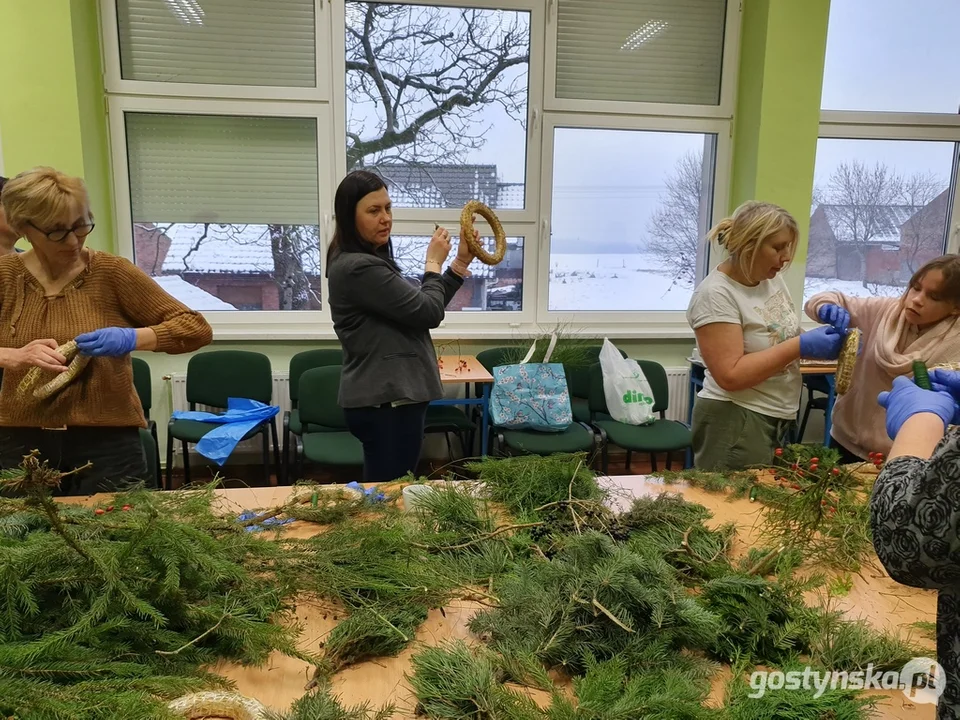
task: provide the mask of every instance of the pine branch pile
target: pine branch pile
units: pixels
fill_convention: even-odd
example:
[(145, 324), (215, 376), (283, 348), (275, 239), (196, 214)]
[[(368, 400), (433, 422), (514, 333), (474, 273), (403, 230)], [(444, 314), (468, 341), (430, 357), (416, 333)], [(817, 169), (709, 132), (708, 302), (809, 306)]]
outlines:
[(841, 465), (839, 451), (819, 446), (791, 445), (780, 450), (774, 467), (763, 471), (775, 481), (773, 485), (763, 484), (756, 497), (767, 506), (762, 529), (763, 536), (771, 543), (789, 548), (800, 548), (809, 557), (816, 557), (819, 564), (842, 570), (857, 571), (864, 560), (872, 556), (873, 551), (869, 521), (868, 491), (850, 467)]
[(640, 549), (648, 553), (658, 552), (679, 572), (681, 581), (694, 586), (706, 579), (724, 576), (731, 571), (729, 554), (735, 531), (734, 524), (726, 524), (716, 529), (708, 528), (704, 522), (713, 516), (704, 506), (687, 501), (675, 495), (663, 493), (654, 498), (643, 497), (635, 499), (630, 509), (620, 517), (621, 523), (630, 529), (630, 547)]
[(548, 504), (568, 500), (584, 500), (601, 501), (606, 494), (598, 485), (594, 473), (589, 470), (586, 456), (582, 453), (569, 455), (560, 454), (543, 457), (520, 456), (496, 459), (490, 458), (467, 464), (466, 470), (479, 476), (487, 499), (502, 506), (514, 517), (522, 522), (540, 519), (537, 511)]
[(491, 648), (507, 655), (529, 652), (547, 667), (559, 667), (572, 674), (582, 674), (588, 657), (604, 660), (619, 656), (641, 660), (651, 645), (671, 651), (709, 647), (719, 630), (719, 620), (685, 592), (671, 566), (655, 553), (643, 555), (619, 545), (605, 535), (592, 532), (568, 538), (568, 544), (550, 561), (535, 560), (519, 564), (516, 572), (500, 580), (498, 590), (499, 606), (476, 614), (470, 623), (470, 630), (488, 640)]
[(28, 495), (24, 500), (4, 502), (0, 524), (0, 585), (5, 595), (0, 621), (0, 716), (24, 720), (165, 717), (162, 701), (205, 686), (225, 683), (200, 669), (221, 659), (259, 665), (274, 649), (301, 657), (294, 644), (296, 630), (280, 624), (296, 588), (290, 576), (273, 570), (285, 564), (285, 549), (213, 514), (210, 508), (212, 492), (165, 494), (139, 491), (118, 495), (111, 507), (94, 509), (60, 506), (49, 497), (57, 475), (33, 455), (26, 459), (22, 474), (4, 484)]

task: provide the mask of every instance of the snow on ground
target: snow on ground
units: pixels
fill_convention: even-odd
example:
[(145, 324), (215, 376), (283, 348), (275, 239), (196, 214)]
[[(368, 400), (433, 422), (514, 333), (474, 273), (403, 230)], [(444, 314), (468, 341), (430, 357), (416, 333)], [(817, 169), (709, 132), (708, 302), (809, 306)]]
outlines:
[(552, 254), (550, 266), (549, 307), (550, 311), (629, 311), (686, 310), (694, 288), (673, 280), (673, 271), (655, 255), (647, 253), (630, 254)]
[(153, 279), (169, 294), (194, 311), (232, 311), (237, 310), (234, 306), (195, 286), (175, 275), (168, 275), (164, 276), (154, 276)]
[[(656, 255), (648, 253), (626, 254), (551, 254), (549, 305), (550, 311), (685, 311), (694, 289), (680, 281), (674, 281), (674, 273), (671, 267)], [(804, 289), (804, 302), (814, 294), (827, 290), (835, 290), (851, 296), (868, 297), (898, 297), (904, 292), (904, 286), (869, 284), (866, 289), (861, 282), (840, 280), (832, 278), (807, 278)]]
[(839, 292), (849, 296), (864, 297), (898, 297), (904, 293), (905, 286), (870, 284), (865, 288), (861, 282), (841, 280), (833, 278), (806, 278), (804, 292), (804, 302), (817, 293), (830, 290)]

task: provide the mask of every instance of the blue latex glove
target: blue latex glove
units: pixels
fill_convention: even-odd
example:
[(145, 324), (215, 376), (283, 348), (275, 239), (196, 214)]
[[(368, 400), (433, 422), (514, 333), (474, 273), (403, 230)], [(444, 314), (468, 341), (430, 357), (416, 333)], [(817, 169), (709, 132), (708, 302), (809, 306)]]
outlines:
[[(284, 518), (282, 519), (274, 517), (265, 519), (261, 524), (246, 526), (245, 530), (248, 532), (258, 532), (266, 530), (271, 526), (275, 526), (284, 525), (293, 522), (294, 518)], [(237, 522), (244, 522), (255, 518), (259, 513), (247, 510), (245, 510), (237, 518)]]
[(132, 328), (108, 327), (79, 335), (75, 339), (78, 349), (81, 354), (90, 356), (117, 357), (125, 356), (135, 350), (137, 341), (136, 330)]
[[(929, 372), (932, 389), (937, 391), (949, 393), (953, 398), (955, 402), (960, 403), (960, 372), (940, 369), (936, 369)], [(958, 405), (950, 424), (960, 425), (960, 406)]]
[(892, 390), (879, 393), (878, 403), (886, 409), (886, 428), (889, 438), (894, 439), (905, 422), (914, 415), (924, 413), (932, 413), (940, 417), (946, 428), (956, 413), (957, 405), (950, 393), (941, 391), (925, 390), (919, 387), (908, 377), (901, 376), (894, 379)]
[(837, 358), (841, 350), (846, 337), (846, 332), (840, 332), (832, 326), (825, 325), (800, 334), (800, 352), (801, 358), (808, 359), (833, 360)]
[(372, 502), (383, 502), (386, 498), (385, 494), (379, 491), (377, 487), (366, 488), (358, 482), (354, 481), (347, 484), (346, 487), (357, 490), (363, 493), (366, 499)]
[(830, 325), (842, 333), (846, 333), (850, 325), (850, 315), (847, 310), (835, 304), (827, 304), (820, 307), (817, 314), (820, 321)]

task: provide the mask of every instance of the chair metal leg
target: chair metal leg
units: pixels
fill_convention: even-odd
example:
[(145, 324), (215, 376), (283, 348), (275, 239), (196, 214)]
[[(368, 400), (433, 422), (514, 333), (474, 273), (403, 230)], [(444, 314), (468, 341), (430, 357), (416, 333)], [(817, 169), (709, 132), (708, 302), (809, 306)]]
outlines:
[(666, 470), (669, 471), (672, 469), (672, 455), (670, 451), (668, 451), (666, 457)]
[(265, 477), (265, 482), (267, 486), (271, 486), (271, 474), (269, 434), (266, 425), (262, 425), (260, 431), (262, 438), (262, 458)]
[(154, 441), (156, 466), (158, 475), (157, 482), (162, 484), (162, 477), (160, 473), (161, 462), (157, 423), (152, 421), (150, 422), (150, 431)]
[(298, 481), (303, 479), (304, 475), (303, 466), (304, 468), (304, 454), (302, 446), (302, 440), (300, 436), (297, 436), (296, 441), (295, 453), (296, 469), (296, 478), (291, 483)]
[(172, 472), (174, 461), (174, 452), (173, 447), (174, 441), (168, 430), (166, 454), (166, 461), (164, 490), (172, 490)]
[(184, 472), (184, 486), (189, 485), (191, 481), (190, 476), (189, 453), (189, 443), (186, 441), (182, 441), (183, 468)]
[(651, 468), (652, 472), (657, 472), (658, 468), (657, 462), (656, 453), (650, 452), (651, 464)]
[(278, 432), (276, 422), (276, 418), (272, 418), (270, 423), (271, 427), (271, 435), (273, 446), (273, 450), (275, 469), (278, 484), (282, 483), (283, 468), (281, 463), (279, 443)]
[(626, 451), (626, 457), (625, 470), (629, 473), (631, 469), (632, 451), (628, 449)]
[(450, 432), (445, 430), (444, 435), (448, 452), (448, 457), (451, 461), (454, 459), (453, 454), (452, 446), (450, 438)]
[(282, 461), (282, 474), (283, 476), (282, 483), (286, 485), (293, 484), (289, 482), (290, 466), (290, 447), (289, 443), (290, 439), (290, 433), (289, 429), (286, 425), (283, 430)]
[(811, 410), (811, 403), (809, 397), (805, 408), (800, 425), (798, 433), (798, 443), (802, 443), (804, 436), (806, 427)]

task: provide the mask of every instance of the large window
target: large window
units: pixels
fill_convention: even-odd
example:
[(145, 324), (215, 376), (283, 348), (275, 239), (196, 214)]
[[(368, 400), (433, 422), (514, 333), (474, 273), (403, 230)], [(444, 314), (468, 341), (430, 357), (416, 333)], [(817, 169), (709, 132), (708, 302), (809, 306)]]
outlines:
[(713, 191), (715, 137), (703, 134), (557, 127), (554, 136), (553, 206), (549, 284), (549, 308), (552, 312), (685, 310), (704, 264), (706, 227), (709, 223)]
[(878, 111), (905, 113), (940, 113), (957, 114), (960, 109), (960, 44), (956, 39), (956, 30), (960, 23), (960, 4), (951, 0), (924, 0), (920, 2), (905, 2), (901, 0), (831, 0), (822, 100), (823, 110)]
[(346, 149), (347, 171), (361, 166), (377, 170), (389, 183), (395, 208), (460, 208), (471, 199), (478, 199), (494, 208), (524, 208), (530, 52), (530, 12), (363, 2), (346, 2)]
[(321, 307), (321, 288), (318, 195), (317, 127), (310, 118), (246, 117), (136, 113), (125, 113), (134, 240), (133, 261), (182, 301), (197, 310), (315, 310)]
[[(119, 250), (187, 305), (209, 314), (218, 338), (332, 336), (326, 292), (325, 254), (335, 228), (334, 190), (346, 172), (363, 167), (386, 181), (394, 206), (393, 249), (404, 276), (417, 284), (435, 222), (458, 236), (461, 208), (477, 199), (495, 211), (508, 237), (505, 259), (495, 267), (474, 263), (471, 276), (451, 303), (439, 334), (501, 336), (562, 322), (609, 333), (690, 336), (682, 313), (707, 264), (702, 236), (726, 205), (730, 150), (739, 6), (726, 0), (403, 0), (270, 0), (101, 0)], [(487, 247), (495, 245), (488, 225), (477, 216), (476, 224)]]
[(805, 289), (805, 298), (828, 288), (857, 296), (900, 296), (914, 272), (927, 261), (942, 254), (945, 248), (951, 199), (950, 182), (956, 149), (954, 142), (822, 139), (818, 143), (815, 177), (814, 204), (810, 227)]
[(948, 28), (960, 20), (960, 6), (947, 2), (932, 2), (906, 6), (893, 0), (834, 0), (831, 4), (823, 89), (820, 137), (818, 144), (804, 297), (829, 288), (860, 297), (900, 295), (914, 272), (927, 261), (955, 248), (956, 182), (960, 143), (959, 84), (951, 72), (928, 73), (929, 68), (954, 68), (960, 66), (960, 54)]

